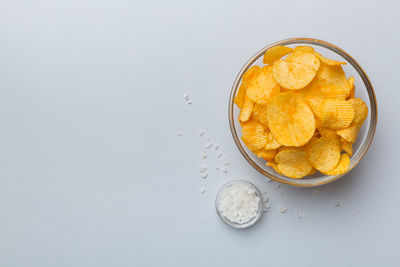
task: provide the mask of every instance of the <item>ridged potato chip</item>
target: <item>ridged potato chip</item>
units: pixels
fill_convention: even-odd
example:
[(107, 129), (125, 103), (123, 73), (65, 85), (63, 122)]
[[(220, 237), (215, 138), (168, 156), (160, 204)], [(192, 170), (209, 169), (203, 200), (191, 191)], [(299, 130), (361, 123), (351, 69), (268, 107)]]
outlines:
[(354, 110), (352, 104), (347, 101), (343, 100), (333, 99), (326, 99), (322, 107), (322, 126), (327, 127), (333, 129), (342, 129), (348, 127), (354, 119)]
[(340, 157), (340, 141), (337, 135), (329, 135), (327, 136), (323, 136), (317, 139), (313, 139), (306, 147), (307, 157), (312, 166), (321, 172), (326, 173), (333, 170), (337, 165), (339, 161)]
[(355, 142), (358, 134), (362, 126), (362, 125), (368, 114), (368, 108), (366, 104), (359, 98), (354, 98), (356, 99), (349, 99), (348, 101), (353, 105), (354, 111), (354, 118), (352, 122), (349, 127), (345, 128), (346, 129), (337, 130), (337, 134), (347, 141), (353, 143)]
[(344, 151), (351, 156), (353, 155), (353, 150), (352, 143), (345, 140), (346, 139), (341, 138), (341, 150)]
[(282, 146), (274, 137), (271, 132), (268, 132), (267, 137), (267, 142), (265, 146), (263, 147), (267, 150), (271, 150), (276, 149)]
[(283, 60), (279, 59), (273, 63), (273, 76), (279, 85), (287, 89), (296, 90), (303, 88), (309, 84), (312, 81), (316, 74), (316, 71), (311, 67), (307, 65), (302, 64)]
[(277, 153), (278, 152), (277, 149), (270, 150), (262, 149), (254, 152), (258, 157), (263, 159), (267, 161), (273, 161), (275, 156)]
[(308, 46), (298, 46), (286, 57), (285, 61), (297, 63), (301, 64), (306, 65), (312, 68), (313, 70), (318, 71), (319, 67), (320, 67), (320, 63), (319, 59), (315, 56), (313, 48)]
[(316, 174), (315, 173), (319, 170), (317, 170), (314, 168), (311, 169), (313, 170), (309, 171), (311, 172), (306, 175), (309, 176)]
[[(347, 79), (343, 70), (342, 66), (338, 65), (334, 66), (322, 63), (316, 75), (316, 79), (321, 86), (330, 86), (329, 91), (337, 91), (337, 94), (344, 94), (343, 99), (346, 99), (350, 94), (350, 89)], [(332, 98), (334, 97), (329, 97)]]
[(247, 83), (252, 80), (253, 80), (256, 75), (261, 72), (261, 67), (257, 65), (254, 65), (246, 71), (243, 75), (243, 81), (241, 82)]
[(256, 122), (252, 121), (245, 123), (242, 128), (242, 137), (241, 137), (243, 141), (246, 145), (248, 147), (253, 151), (258, 150), (264, 147), (267, 141), (267, 137), (266, 135), (265, 128), (260, 124)]
[(255, 104), (253, 108), (252, 114), (251, 117), (254, 121), (258, 122), (264, 126), (265, 128), (269, 128), (268, 124), (267, 115), (267, 109), (266, 105), (263, 105)]
[(251, 99), (246, 96), (248, 95), (244, 95), (244, 100), (242, 108), (239, 115), (239, 120), (240, 122), (244, 122), (248, 121), (252, 113), (252, 111), (254, 107), (254, 103)]
[(319, 131), (320, 135), (325, 137), (331, 135), (337, 136), (337, 134), (335, 130), (327, 128), (325, 128), (321, 126), (321, 127), (318, 128), (318, 133)]
[(345, 154), (341, 154), (341, 155), (338, 165), (331, 171), (324, 174), (331, 175), (339, 175), (344, 173), (347, 172), (348, 169), (350, 164), (350, 158), (348, 154), (344, 153)]
[(246, 89), (245, 83), (242, 83), (239, 88), (237, 93), (234, 99), (234, 103), (241, 109), (242, 109), (244, 101), (244, 97), (246, 93), (247, 87)]
[(299, 179), (307, 175), (312, 171), (312, 167), (306, 157), (306, 153), (303, 148), (282, 148), (275, 157), (275, 160), (277, 164), (278, 168), (285, 176), (296, 179)]
[(258, 104), (263, 105), (267, 104), (271, 98), (279, 93), (280, 87), (276, 82), (273, 77), (272, 72), (272, 66), (264, 66), (259, 73), (257, 73), (250, 81), (246, 82), (247, 88), (246, 95), (254, 102)]
[(334, 66), (341, 65), (345, 65), (346, 63), (347, 62), (342, 62), (330, 59), (323, 56), (317, 52), (315, 52), (316, 55), (320, 61), (328, 65)]
[(355, 97), (355, 89), (354, 80), (355, 80), (353, 76), (351, 76), (348, 80), (348, 85), (350, 89), (350, 93), (348, 97), (348, 99), (356, 98)]
[(290, 53), (293, 49), (289, 47), (283, 46), (278, 45), (270, 48), (265, 52), (263, 59), (263, 63), (266, 64), (273, 64), (274, 61), (281, 58), (286, 55)]
[(277, 163), (274, 161), (268, 161), (266, 164), (266, 165), (271, 167), (279, 174), (283, 175), (283, 174), (279, 169)]
[(315, 121), (314, 116), (309, 106), (292, 92), (285, 93), (281, 93), (277, 96), (273, 98), (271, 102), (267, 106), (267, 113), (268, 123), (271, 133), (280, 144), (287, 146), (293, 146), (297, 147), (305, 144), (313, 137), (315, 130)]

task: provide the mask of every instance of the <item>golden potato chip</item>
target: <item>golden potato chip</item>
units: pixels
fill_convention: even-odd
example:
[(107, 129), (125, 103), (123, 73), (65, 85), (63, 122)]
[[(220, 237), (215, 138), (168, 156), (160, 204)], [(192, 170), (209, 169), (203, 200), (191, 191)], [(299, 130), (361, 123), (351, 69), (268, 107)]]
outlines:
[(323, 136), (309, 143), (306, 147), (307, 153), (307, 157), (312, 166), (321, 172), (326, 173), (334, 169), (337, 165), (339, 161), (340, 157), (340, 141), (337, 135), (329, 135), (327, 136)]
[(283, 174), (279, 169), (277, 163), (274, 161), (268, 161), (266, 164), (266, 165), (271, 167), (279, 174), (283, 175)]
[(292, 92), (288, 92), (286, 93), (282, 93), (272, 99), (272, 100), (267, 106), (267, 113), (268, 123), (271, 133), (280, 144), (287, 146), (293, 146), (297, 147), (305, 144), (313, 137), (315, 130), (315, 121), (314, 116), (309, 106)]
[(234, 103), (241, 109), (243, 106), (244, 101), (244, 97), (246, 93), (247, 88), (246, 87), (244, 83), (242, 83), (239, 88), (237, 93), (234, 99)]
[(354, 113), (354, 118), (352, 122), (349, 127), (345, 128), (346, 129), (337, 130), (337, 134), (347, 141), (353, 143), (355, 142), (359, 131), (361, 129), (362, 125), (368, 114), (368, 108), (366, 104), (359, 98), (354, 98), (356, 99), (350, 99), (347, 101), (353, 105)]
[(317, 52), (315, 52), (316, 55), (320, 61), (328, 65), (334, 66), (341, 65), (345, 65), (346, 63), (347, 62), (342, 62), (330, 59), (323, 56)]
[[(338, 65), (334, 66), (322, 63), (316, 75), (317, 83), (321, 86), (330, 86), (329, 91), (336, 91), (340, 94), (344, 93), (344, 100), (348, 97), (350, 93), (350, 88), (347, 79), (343, 70), (342, 66)], [(329, 97), (332, 98), (334, 97)]]
[(286, 55), (290, 53), (293, 49), (289, 47), (283, 46), (278, 45), (270, 48), (265, 52), (263, 59), (263, 63), (266, 64), (271, 64), (276, 60), (281, 58)]
[[(318, 70), (320, 66), (320, 62), (318, 58), (314, 55), (313, 48), (308, 46), (298, 46), (286, 57), (285, 61), (290, 62), (292, 62), (306, 65), (312, 68), (313, 70), (318, 71)], [(312, 51), (309, 49), (310, 47)]]
[(273, 63), (273, 76), (276, 81), (279, 85), (288, 89), (297, 90), (303, 88), (311, 82), (316, 75), (316, 71), (311, 67), (307, 65), (283, 60), (279, 59)]
[(246, 95), (254, 102), (258, 104), (263, 105), (267, 104), (271, 98), (279, 93), (280, 88), (274, 79), (272, 73), (272, 66), (264, 66), (258, 74), (254, 75), (254, 77), (246, 83), (247, 87)]
[(348, 99), (356, 98), (355, 97), (355, 91), (354, 78), (352, 75), (348, 80), (348, 85), (350, 89), (350, 93), (348, 97)]
[(265, 128), (269, 128), (268, 126), (267, 113), (267, 109), (266, 105), (263, 105), (255, 104), (253, 108), (252, 115), (251, 117), (254, 121), (258, 122), (264, 126)]
[(345, 140), (346, 139), (341, 138), (341, 150), (344, 151), (351, 156), (353, 155), (353, 150), (352, 143)]
[(333, 129), (342, 129), (348, 127), (354, 119), (354, 110), (352, 104), (347, 101), (343, 100), (333, 99), (326, 99), (322, 107), (322, 126), (327, 127)]
[(321, 126), (321, 127), (318, 128), (318, 133), (319, 131), (320, 135), (325, 137), (331, 135), (337, 136), (337, 134), (335, 130), (327, 128), (325, 128)]
[(243, 75), (242, 83), (247, 83), (252, 80), (253, 80), (256, 75), (261, 72), (261, 67), (257, 65), (254, 65), (246, 71)]
[(331, 175), (339, 175), (347, 172), (348, 169), (350, 164), (350, 158), (348, 154), (345, 153), (341, 155), (338, 165), (332, 170), (329, 172), (328, 172), (324, 174)]
[(248, 121), (252, 113), (253, 108), (254, 106), (254, 102), (249, 98), (245, 94), (243, 105), (239, 115), (239, 120), (240, 122), (244, 122)]
[(242, 137), (241, 137), (243, 141), (246, 145), (249, 148), (254, 151), (260, 149), (264, 147), (267, 141), (267, 137), (266, 135), (265, 128), (260, 124), (256, 122), (252, 121), (250, 121), (243, 125), (242, 130)]
[(267, 161), (273, 161), (275, 156), (277, 153), (277, 149), (270, 150), (262, 149), (254, 152), (258, 157), (263, 159)]
[(282, 146), (274, 137), (271, 132), (268, 132), (267, 137), (267, 142), (264, 148), (267, 150), (271, 150), (276, 149)]
[(303, 177), (307, 175), (312, 171), (312, 167), (306, 157), (306, 153), (303, 148), (282, 148), (275, 157), (276, 162), (279, 170), (286, 176), (291, 178), (298, 179)]

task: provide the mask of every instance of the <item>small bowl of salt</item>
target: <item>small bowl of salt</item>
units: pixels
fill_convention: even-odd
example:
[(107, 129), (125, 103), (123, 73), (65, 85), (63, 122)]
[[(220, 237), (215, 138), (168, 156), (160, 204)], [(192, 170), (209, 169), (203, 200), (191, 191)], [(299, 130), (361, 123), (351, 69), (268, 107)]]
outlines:
[(262, 194), (258, 188), (253, 184), (247, 181), (241, 180), (235, 180), (227, 183), (218, 191), (215, 203), (217, 213), (221, 220), (228, 225), (240, 229), (247, 228), (255, 224), (261, 217), (263, 213), (263, 205)]

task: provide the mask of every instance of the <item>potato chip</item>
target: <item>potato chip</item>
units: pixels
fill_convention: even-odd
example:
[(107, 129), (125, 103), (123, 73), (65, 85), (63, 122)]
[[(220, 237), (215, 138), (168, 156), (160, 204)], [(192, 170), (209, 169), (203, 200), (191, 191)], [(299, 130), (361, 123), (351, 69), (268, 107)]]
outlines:
[(341, 138), (340, 143), (341, 141), (341, 150), (344, 151), (351, 156), (353, 155), (353, 150), (352, 143), (345, 140), (346, 139)]
[(278, 45), (270, 48), (265, 52), (263, 59), (263, 63), (266, 64), (273, 64), (274, 61), (281, 58), (286, 55), (290, 53), (293, 49), (289, 47), (283, 46)]
[(312, 47), (306, 46), (297, 46), (293, 51), (293, 52), (288, 55), (284, 61), (297, 63), (301, 64), (306, 65), (312, 68), (313, 70), (318, 71), (318, 70), (320, 66), (320, 62), (318, 58), (315, 55)]
[(320, 135), (325, 137), (331, 135), (337, 136), (337, 134), (335, 130), (327, 128), (325, 128), (321, 126), (321, 127), (318, 128), (318, 133), (319, 131)]
[(255, 76), (259, 74), (261, 71), (261, 67), (257, 65), (254, 65), (246, 71), (243, 75), (242, 83), (247, 83), (252, 80), (253, 80)]
[(271, 167), (279, 174), (283, 175), (283, 174), (279, 169), (277, 163), (274, 161), (268, 161), (266, 164), (266, 165)]
[(305, 87), (312, 81), (316, 74), (316, 71), (311, 67), (307, 65), (302, 64), (283, 60), (279, 59), (273, 63), (273, 76), (279, 85), (288, 89), (297, 90)]
[(361, 129), (362, 125), (368, 114), (368, 108), (366, 104), (359, 98), (354, 98), (356, 99), (350, 99), (347, 101), (353, 105), (354, 113), (354, 118), (352, 122), (349, 127), (345, 128), (346, 129), (337, 130), (337, 134), (347, 141), (353, 143), (355, 142), (359, 131)]
[(268, 126), (267, 113), (267, 109), (266, 105), (263, 105), (255, 104), (253, 108), (252, 115), (251, 117), (254, 121), (258, 122), (264, 126), (265, 128), (269, 128)]
[(246, 87), (244, 83), (242, 83), (239, 88), (237, 93), (234, 99), (234, 103), (241, 109), (242, 109), (244, 101), (244, 97), (246, 93), (247, 88)]
[(312, 166), (321, 172), (326, 173), (334, 169), (337, 165), (339, 161), (340, 157), (340, 142), (338, 136), (334, 135), (330, 135), (326, 136), (323, 136), (317, 139), (313, 139), (306, 147), (307, 157)]
[(272, 66), (264, 66), (259, 73), (255, 74), (253, 78), (246, 83), (247, 87), (246, 95), (254, 102), (258, 104), (263, 105), (267, 104), (271, 98), (279, 93), (280, 87), (276, 82), (273, 77), (272, 72)]
[(260, 124), (256, 122), (252, 121), (250, 121), (243, 125), (242, 132), (242, 137), (241, 137), (243, 141), (246, 145), (249, 148), (254, 151), (260, 149), (264, 147), (267, 141), (267, 137), (266, 135), (265, 128)]
[(345, 65), (346, 63), (347, 62), (342, 62), (330, 59), (323, 56), (317, 52), (315, 52), (316, 55), (320, 61), (328, 65), (334, 66), (341, 65)]
[(326, 64), (322, 63), (316, 75), (316, 79), (319, 85), (322, 86), (331, 86), (330, 91), (337, 91), (344, 94), (344, 98), (342, 99), (346, 99), (350, 94), (350, 89), (347, 79), (343, 70), (342, 66), (338, 65), (337, 66), (333, 66)]
[(268, 132), (267, 137), (267, 142), (265, 146), (264, 147), (265, 149), (270, 150), (276, 149), (282, 146), (274, 137), (271, 132)]
[(345, 153), (341, 155), (338, 165), (332, 170), (329, 172), (328, 172), (324, 174), (331, 175), (338, 175), (346, 173), (349, 167), (350, 163), (350, 158), (348, 154)]
[(245, 94), (243, 105), (239, 115), (239, 120), (240, 122), (244, 122), (248, 121), (252, 113), (253, 108), (254, 106), (254, 102), (249, 98)]
[(333, 99), (326, 99), (322, 107), (322, 126), (327, 127), (333, 129), (342, 129), (348, 127), (354, 119), (354, 110), (352, 104), (347, 101), (343, 100)]
[(261, 149), (254, 152), (258, 157), (263, 159), (267, 161), (273, 161), (275, 156), (277, 153), (277, 149), (269, 150), (265, 149)]
[(348, 80), (348, 85), (350, 89), (350, 93), (348, 97), (348, 99), (356, 98), (355, 97), (355, 91), (354, 78), (352, 75)]
[(279, 170), (286, 176), (291, 178), (298, 179), (303, 177), (307, 175), (312, 171), (312, 167), (306, 157), (306, 153), (303, 148), (282, 148), (275, 157), (276, 162)]
[(309, 106), (292, 92), (285, 93), (282, 93), (272, 99), (272, 100), (267, 106), (268, 123), (271, 133), (280, 144), (287, 146), (293, 146), (297, 147), (306, 144), (314, 134), (315, 130), (315, 121), (314, 116)]

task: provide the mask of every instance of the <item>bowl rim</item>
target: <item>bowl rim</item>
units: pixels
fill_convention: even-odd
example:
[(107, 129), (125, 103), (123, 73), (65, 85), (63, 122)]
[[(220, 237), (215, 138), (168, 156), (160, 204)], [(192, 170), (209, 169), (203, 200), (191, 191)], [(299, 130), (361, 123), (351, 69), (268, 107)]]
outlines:
[[(378, 118), (377, 103), (374, 90), (369, 78), (364, 70), (358, 62), (349, 54), (339, 47), (328, 42), (313, 38), (299, 37), (294, 38), (289, 38), (272, 43), (266, 46), (253, 55), (244, 65), (239, 72), (236, 77), (231, 90), (228, 107), (228, 114), (231, 133), (236, 145), (244, 158), (260, 173), (269, 178), (281, 183), (297, 187), (311, 187), (318, 186), (335, 181), (349, 172), (358, 164), (365, 155), (371, 144), (375, 134)], [(363, 149), (361, 156), (353, 164), (346, 173), (340, 175), (328, 176), (320, 181), (311, 180), (307, 183), (307, 179), (296, 179), (284, 180), (269, 173), (264, 170), (254, 161), (250, 158), (241, 143), (235, 128), (233, 111), (234, 105), (234, 98), (244, 72), (270, 48), (279, 45), (285, 45), (300, 44), (311, 44), (323, 47), (332, 51), (338, 54), (348, 61), (361, 77), (367, 90), (370, 101), (371, 109), (371, 123), (366, 138), (362, 147)]]

